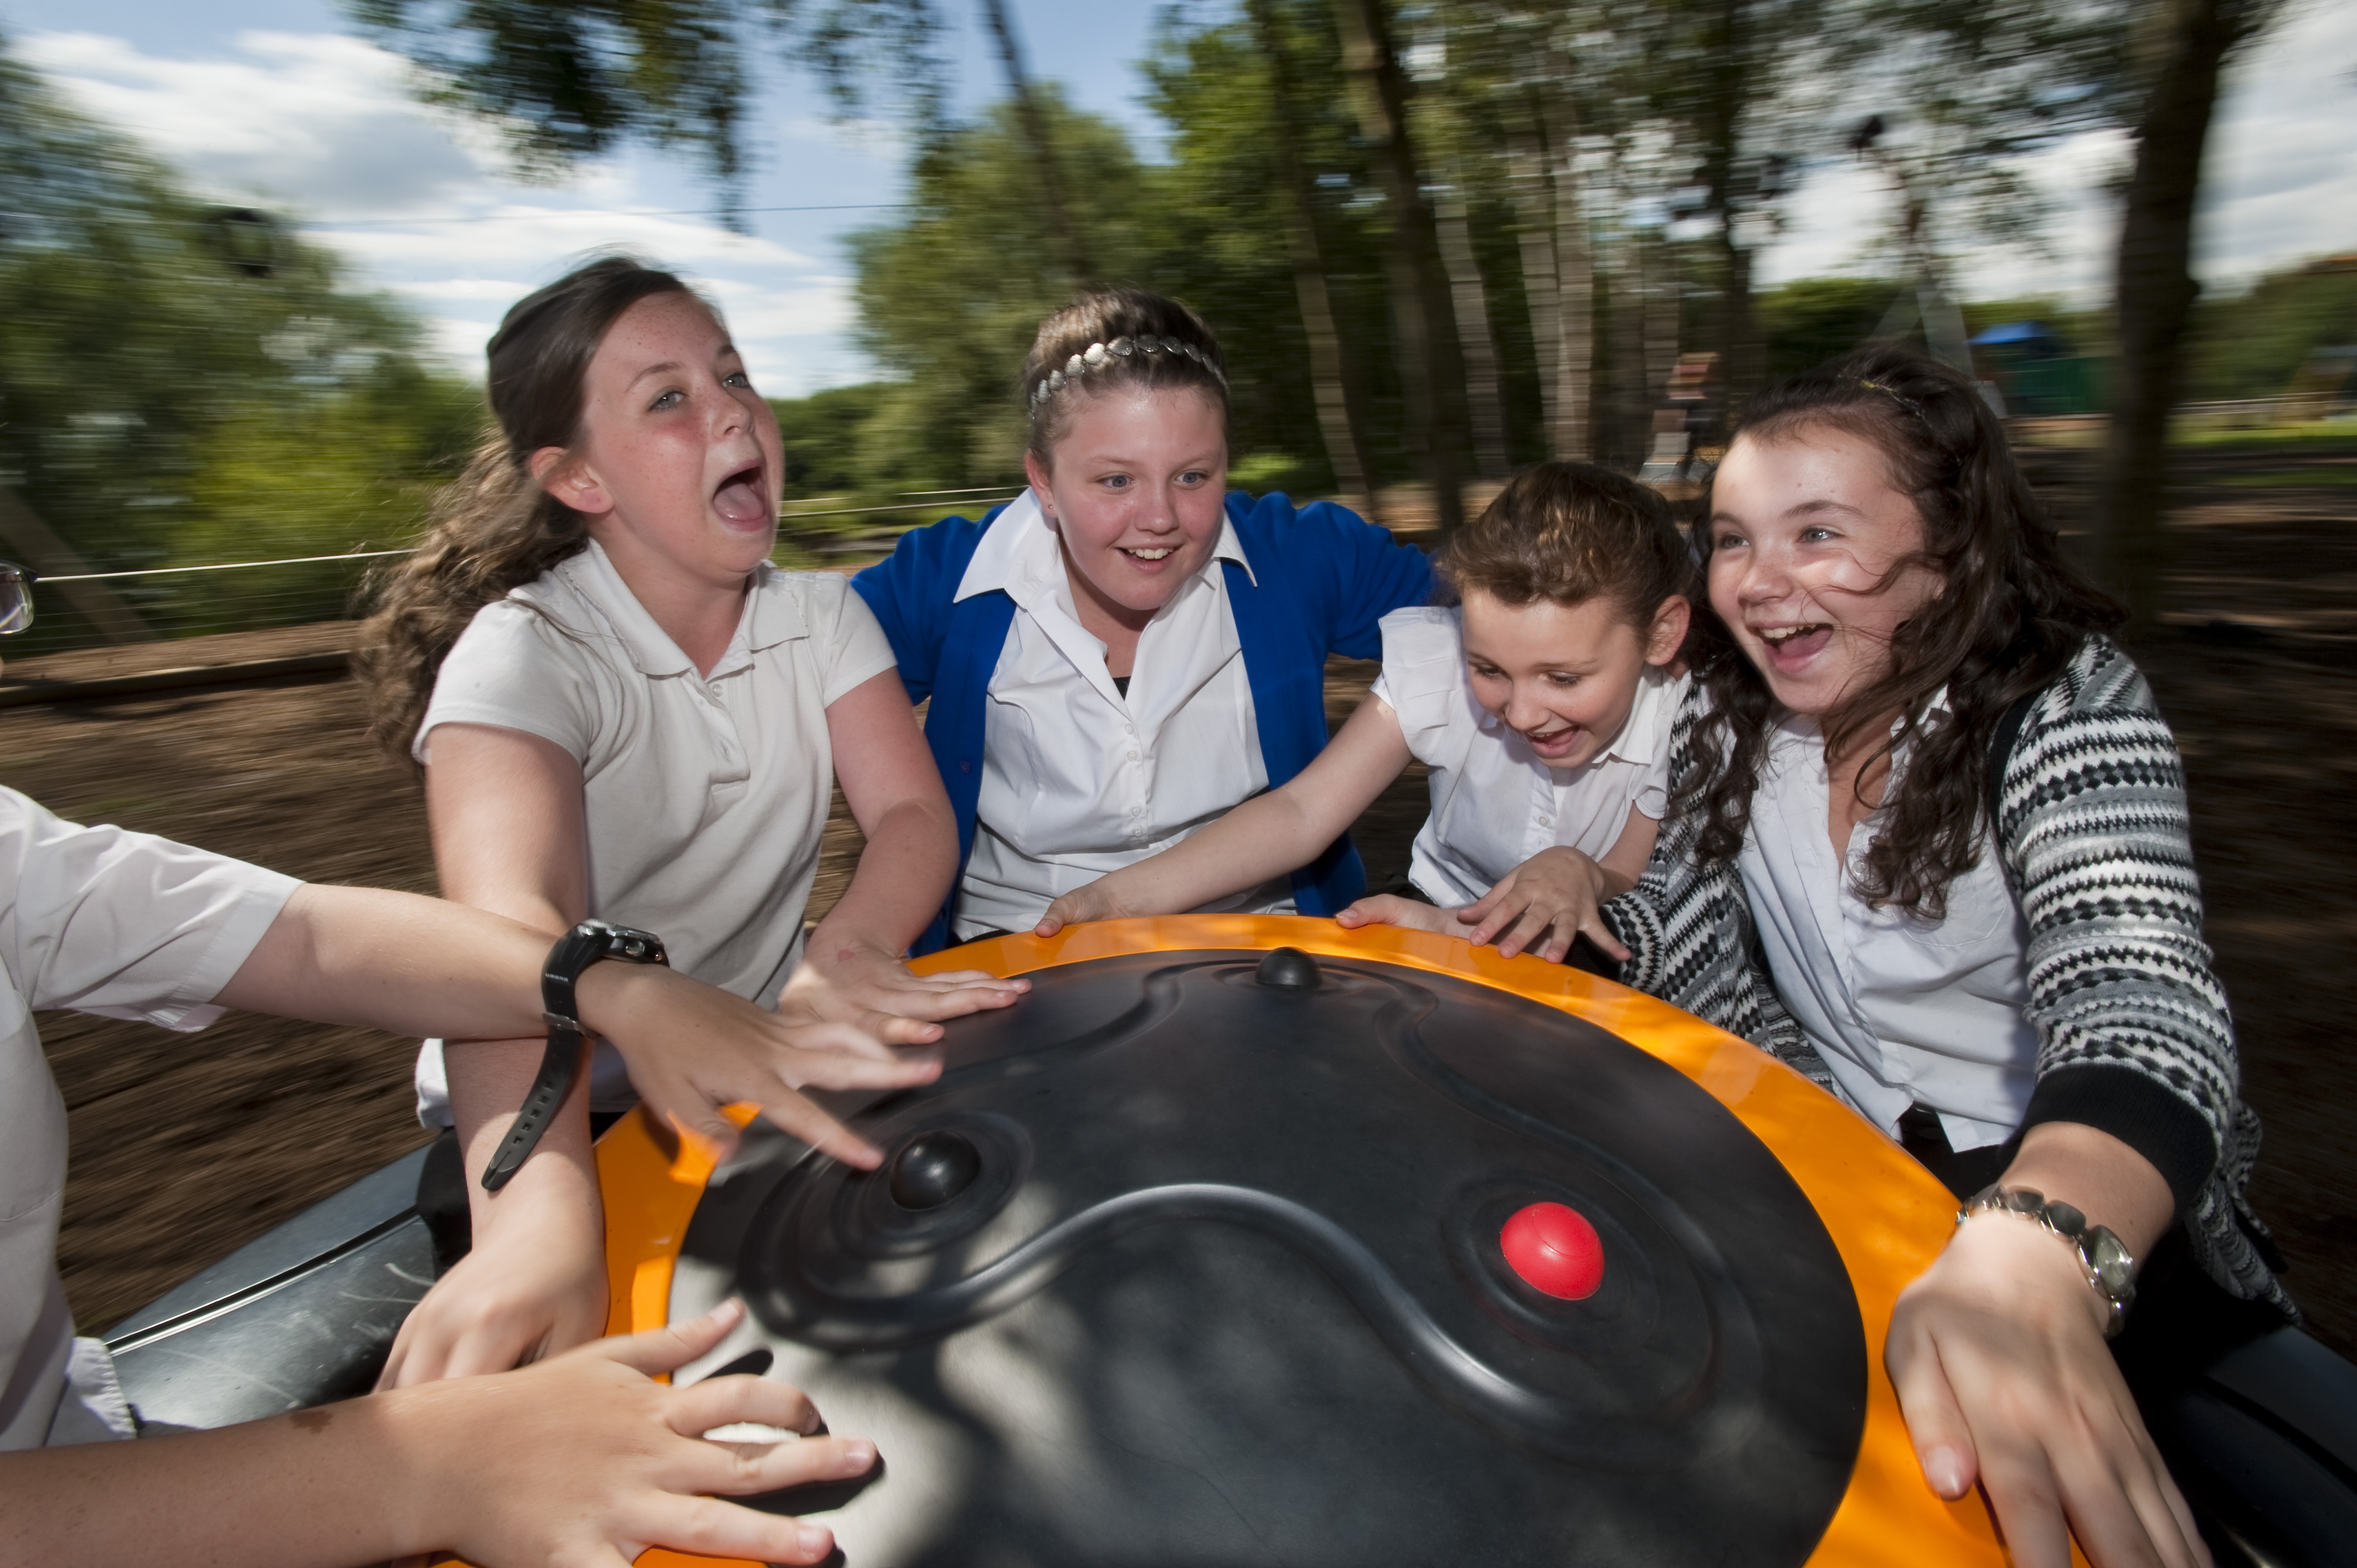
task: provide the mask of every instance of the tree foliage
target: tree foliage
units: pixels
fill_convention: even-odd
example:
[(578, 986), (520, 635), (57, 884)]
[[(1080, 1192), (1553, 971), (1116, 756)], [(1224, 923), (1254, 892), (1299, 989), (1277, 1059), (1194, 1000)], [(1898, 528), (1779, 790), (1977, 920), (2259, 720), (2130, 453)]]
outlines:
[[(319, 553), (401, 539), (418, 517), (421, 489), (479, 421), (479, 395), (462, 381), (433, 374), (420, 362), (418, 324), (387, 298), (345, 288), (334, 256), (273, 226), (236, 222), (184, 192), (168, 171), (117, 135), (62, 105), (32, 71), (0, 51), (0, 296), (9, 300), (9, 329), (0, 336), (0, 484), (5, 484), (85, 561), (111, 570)], [(299, 584), (273, 583), (292, 614)], [(165, 624), (195, 630), (201, 623), (174, 613)], [(125, 590), (153, 600), (162, 583)]]
[(766, 43), (815, 73), (843, 114), (864, 112), (876, 81), (891, 81), (893, 106), (925, 143), (942, 129), (947, 74), (937, 47), (942, 20), (931, 0), (592, 0), (587, 4), (528, 0), (347, 0), (347, 8), (362, 29), (419, 67), (425, 98), (495, 124), (524, 172), (552, 175), (635, 141), (683, 150), (702, 162), (717, 181), (725, 211), (731, 210), (750, 156), (744, 113), (752, 86), (748, 43)]

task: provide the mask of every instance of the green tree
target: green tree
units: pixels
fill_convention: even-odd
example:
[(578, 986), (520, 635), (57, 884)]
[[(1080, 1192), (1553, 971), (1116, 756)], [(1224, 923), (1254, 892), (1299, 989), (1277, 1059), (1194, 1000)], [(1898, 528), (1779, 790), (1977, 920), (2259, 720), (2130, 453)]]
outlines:
[(2357, 256), (2320, 259), (2266, 274), (2239, 295), (2202, 301), (2196, 311), (2190, 335), (2187, 383), (2188, 396), (2199, 400), (2259, 399), (2286, 394), (2319, 350), (2357, 346)]
[[(1071, 296), (1071, 281), (1036, 199), (1031, 146), (1012, 104), (1002, 104), (978, 124), (948, 133), (916, 161), (906, 218), (851, 236), (860, 317), (856, 337), (891, 375), (866, 431), (866, 470), (877, 481), (909, 490), (1020, 481), (1024, 420), (1017, 383), (1039, 319)], [(1067, 108), (1053, 89), (1042, 89), (1036, 104), (1076, 188), (1099, 193), (1081, 215), (1094, 265), (1105, 281), (1158, 285), (1159, 220), (1169, 201), (1160, 171), (1141, 165), (1118, 127)]]
[[(479, 394), (422, 366), (418, 325), (387, 298), (345, 288), (334, 256), (248, 214), (233, 219), (184, 193), (170, 172), (122, 137), (64, 106), (31, 70), (0, 54), (0, 295), (9, 302), (8, 331), (0, 335), (0, 479), (84, 562), (114, 570), (336, 551), (400, 540), (418, 516), (423, 488), (479, 422)], [(169, 629), (210, 628), (220, 618), (188, 608), (249, 590), (231, 584), (136, 580), (121, 590)], [(270, 620), (336, 613), (341, 594), (276, 580), (254, 612)], [(69, 617), (35, 629), (45, 645), (78, 634)]]

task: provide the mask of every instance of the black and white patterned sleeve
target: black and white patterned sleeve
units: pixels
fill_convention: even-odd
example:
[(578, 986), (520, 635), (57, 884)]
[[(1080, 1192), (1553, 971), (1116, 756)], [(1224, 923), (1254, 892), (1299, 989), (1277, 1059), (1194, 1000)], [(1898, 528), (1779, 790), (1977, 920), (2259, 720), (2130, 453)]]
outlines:
[(1999, 800), (1998, 839), (2028, 924), (2029, 1016), (2040, 1036), (2038, 1081), (2022, 1125), (2064, 1121), (2098, 1127), (2136, 1149), (2168, 1180), (2206, 1268), (2242, 1296), (2281, 1295), (2251, 1244), (2241, 1189), (2256, 1141), (2256, 1121), (2238, 1099), (2238, 1062), (2230, 1013), (2202, 932), (2203, 907), (2193, 862), (2182, 759), (2140, 671), (2108, 640), (2093, 639), (2034, 708), (2007, 762)]

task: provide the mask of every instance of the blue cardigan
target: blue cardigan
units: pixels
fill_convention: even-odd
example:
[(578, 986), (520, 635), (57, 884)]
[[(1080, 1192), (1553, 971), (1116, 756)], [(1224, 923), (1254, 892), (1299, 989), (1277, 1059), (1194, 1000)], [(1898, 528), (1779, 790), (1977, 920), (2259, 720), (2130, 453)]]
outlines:
[[(1430, 564), (1420, 551), (1397, 545), (1387, 532), (1328, 501), (1297, 509), (1280, 493), (1257, 499), (1236, 491), (1225, 499), (1227, 515), (1253, 567), (1250, 576), (1236, 563), (1222, 563), (1254, 703), (1263, 762), (1272, 789), (1295, 778), (1326, 744), (1323, 668), (1330, 652), (1364, 660), (1381, 656), (1380, 618), (1395, 608), (1427, 602), (1431, 590)], [(925, 731), (958, 821), (960, 876), (975, 835), (988, 687), (1017, 608), (1003, 590), (953, 601), (971, 558), (1003, 507), (974, 522), (955, 517), (903, 536), (891, 557), (856, 575), (852, 584), (877, 615), (891, 642), (911, 702), (931, 699)], [(1333, 914), (1363, 894), (1366, 876), (1347, 833), (1291, 877), (1298, 908), (1310, 914)], [(916, 947), (920, 953), (949, 945), (955, 884), (949, 901)]]

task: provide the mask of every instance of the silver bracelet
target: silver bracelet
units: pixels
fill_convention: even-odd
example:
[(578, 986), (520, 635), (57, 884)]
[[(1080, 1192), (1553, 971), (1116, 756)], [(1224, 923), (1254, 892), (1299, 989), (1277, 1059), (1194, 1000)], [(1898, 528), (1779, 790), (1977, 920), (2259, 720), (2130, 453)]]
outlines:
[(1973, 1214), (1983, 1210), (2013, 1214), (2033, 1221), (2071, 1242), (2091, 1284), (2108, 1305), (2104, 1337), (2116, 1337), (2136, 1297), (2135, 1261), (2115, 1232), (2105, 1226), (2089, 1225), (2083, 1212), (2066, 1202), (2048, 1201), (2039, 1190), (2023, 1187), (2007, 1187), (1999, 1184), (1984, 1188), (1957, 1210), (1955, 1220), (1960, 1227)]

